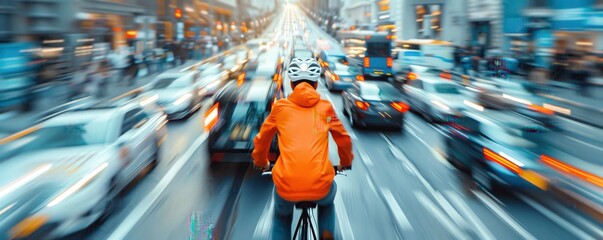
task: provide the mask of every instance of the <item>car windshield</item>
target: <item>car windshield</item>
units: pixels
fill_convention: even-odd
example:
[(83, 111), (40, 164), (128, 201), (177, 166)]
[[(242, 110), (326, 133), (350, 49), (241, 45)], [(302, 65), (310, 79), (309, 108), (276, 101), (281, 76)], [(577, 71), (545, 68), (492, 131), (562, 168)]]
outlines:
[(26, 145), (27, 151), (38, 151), (48, 149), (74, 147), (108, 143), (107, 132), (109, 132), (107, 121), (108, 119), (102, 117), (100, 118), (95, 118), (88, 121), (79, 121), (76, 123), (61, 125), (44, 127), (22, 138), (29, 143)]
[(306, 50), (299, 50), (295, 52), (295, 57), (298, 58), (311, 58), (313, 57), (311, 52)]
[(400, 93), (397, 89), (390, 85), (382, 84), (378, 84), (380, 85), (369, 83), (371, 84), (362, 84), (360, 88), (361, 92), (361, 98), (368, 100), (373, 100), (377, 101), (382, 100), (394, 100), (399, 98)]
[(339, 74), (346, 74), (348, 73), (352, 75), (359, 74), (359, 70), (358, 67), (354, 66), (351, 66), (338, 63), (335, 63), (335, 71)]
[(505, 127), (498, 124), (488, 123), (480, 126), (480, 130), (482, 134), (493, 141), (503, 145), (519, 147), (526, 148), (532, 148), (537, 146), (537, 144), (528, 138), (523, 136), (522, 130), (508, 127)]
[(179, 88), (183, 88), (188, 86), (192, 83), (191, 82), (189, 78), (177, 78), (174, 77), (170, 78), (163, 78), (156, 81), (153, 85), (151, 89), (155, 90), (158, 89)]
[(436, 93), (449, 94), (460, 94), (460, 92), (456, 86), (452, 84), (434, 84), (433, 87)]

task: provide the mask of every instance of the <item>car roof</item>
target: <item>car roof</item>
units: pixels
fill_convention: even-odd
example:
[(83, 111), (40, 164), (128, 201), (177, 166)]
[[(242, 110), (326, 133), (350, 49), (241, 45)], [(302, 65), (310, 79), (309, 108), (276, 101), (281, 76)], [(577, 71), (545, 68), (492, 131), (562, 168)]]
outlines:
[(174, 78), (174, 77), (178, 78), (194, 74), (194, 71), (183, 71), (185, 72), (177, 71), (171, 71), (163, 73), (162, 73), (158, 75), (154, 78), (154, 80), (164, 78)]

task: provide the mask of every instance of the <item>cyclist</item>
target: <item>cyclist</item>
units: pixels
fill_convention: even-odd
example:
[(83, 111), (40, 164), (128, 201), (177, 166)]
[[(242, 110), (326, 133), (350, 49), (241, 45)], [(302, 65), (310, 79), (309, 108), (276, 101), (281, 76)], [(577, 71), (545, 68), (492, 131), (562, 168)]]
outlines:
[(274, 134), (278, 132), (278, 140), (280, 155), (272, 170), (272, 176), (275, 186), (274, 200), (275, 204), (272, 235), (273, 239), (290, 239), (293, 210), (295, 203), (305, 201), (312, 201), (318, 203), (318, 211), (319, 233), (322, 239), (333, 239), (335, 224), (335, 211), (333, 202), (336, 192), (336, 185), (334, 181), (335, 171), (328, 157), (328, 144), (330, 132), (338, 147), (338, 153), (340, 158), (339, 171), (351, 166), (353, 157), (351, 138), (337, 117), (332, 105), (329, 101), (321, 99), (319, 94), (316, 90), (321, 72), (321, 68), (317, 61), (311, 58), (305, 59), (294, 58), (291, 62), (288, 69), (288, 74), (293, 92), (288, 98), (277, 101), (254, 140), (254, 149), (252, 155), (255, 166), (264, 170), (269, 170), (269, 162), (267, 157)]

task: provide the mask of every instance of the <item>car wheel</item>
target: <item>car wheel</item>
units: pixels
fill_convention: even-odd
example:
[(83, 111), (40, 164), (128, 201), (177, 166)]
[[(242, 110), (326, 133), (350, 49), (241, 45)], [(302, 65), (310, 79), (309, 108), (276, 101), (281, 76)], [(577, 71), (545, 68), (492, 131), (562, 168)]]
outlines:
[(348, 118), (351, 126), (354, 128), (359, 128), (360, 126), (361, 125), (357, 124), (355, 118), (353, 114), (349, 113), (347, 114), (349, 114)]
[(474, 181), (477, 185), (479, 187), (493, 194), (498, 194), (502, 192), (504, 192), (504, 188), (498, 183), (490, 177), (486, 170), (485, 171), (484, 167), (479, 164), (476, 164), (472, 167), (471, 172), (471, 176)]

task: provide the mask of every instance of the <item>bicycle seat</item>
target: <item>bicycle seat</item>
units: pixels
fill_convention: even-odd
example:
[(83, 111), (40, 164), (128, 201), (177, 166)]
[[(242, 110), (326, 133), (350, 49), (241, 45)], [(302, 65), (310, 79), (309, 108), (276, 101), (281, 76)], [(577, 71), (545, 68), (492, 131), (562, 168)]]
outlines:
[(303, 202), (299, 202), (295, 204), (296, 209), (301, 209), (305, 208), (310, 209), (315, 208), (317, 207), (317, 203), (313, 202), (305, 201)]

